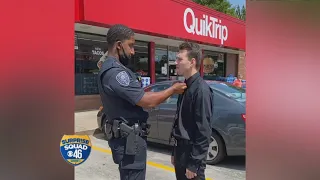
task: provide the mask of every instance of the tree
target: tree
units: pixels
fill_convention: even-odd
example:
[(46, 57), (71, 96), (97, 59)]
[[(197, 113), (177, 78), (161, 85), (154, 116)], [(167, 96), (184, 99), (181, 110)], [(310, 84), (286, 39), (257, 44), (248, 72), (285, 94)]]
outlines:
[(236, 18), (237, 16), (240, 20), (241, 18), (241, 14), (242, 16), (241, 12), (242, 14), (241, 9), (239, 5), (237, 5), (235, 10)]
[(241, 13), (242, 11), (242, 20), (244, 20), (245, 22), (246, 18), (246, 9), (244, 5), (242, 7)]
[(246, 9), (244, 5), (240, 8), (240, 7), (238, 4), (235, 9), (235, 17), (239, 18), (240, 19), (245, 21), (246, 17)]
[(218, 11), (235, 17), (240, 19), (245, 20), (245, 15), (246, 11), (245, 6), (241, 6), (243, 7), (241, 9), (240, 6), (233, 7), (231, 3), (227, 0), (191, 0), (194, 2), (201, 5), (214, 9)]

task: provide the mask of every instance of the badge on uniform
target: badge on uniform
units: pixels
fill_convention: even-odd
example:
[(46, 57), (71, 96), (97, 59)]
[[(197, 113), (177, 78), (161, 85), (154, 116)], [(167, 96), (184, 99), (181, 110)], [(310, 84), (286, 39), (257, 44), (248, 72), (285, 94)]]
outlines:
[(120, 72), (116, 75), (116, 79), (119, 84), (123, 86), (129, 86), (130, 82), (130, 79), (126, 71), (122, 71)]
[(60, 150), (61, 154), (65, 161), (74, 166), (80, 165), (81, 164), (87, 160), (91, 152), (91, 147), (92, 147), (90, 139), (88, 135), (64, 135), (61, 140), (60, 143)]

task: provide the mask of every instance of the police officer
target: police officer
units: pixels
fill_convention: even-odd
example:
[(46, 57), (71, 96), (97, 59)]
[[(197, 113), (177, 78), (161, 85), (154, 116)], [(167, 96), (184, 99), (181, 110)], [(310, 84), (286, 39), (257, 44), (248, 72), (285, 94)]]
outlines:
[(146, 124), (149, 114), (142, 108), (150, 108), (158, 105), (174, 94), (181, 94), (186, 87), (186, 83), (176, 83), (166, 90), (159, 92), (144, 92), (134, 73), (125, 67), (129, 62), (134, 54), (134, 42), (135, 44), (134, 32), (129, 28), (123, 25), (118, 24), (111, 27), (107, 33), (108, 55), (101, 68), (98, 77), (98, 85), (104, 109), (103, 110), (107, 117), (109, 126), (108, 130), (113, 132), (107, 132), (110, 136), (108, 142), (112, 151), (113, 161), (119, 165), (120, 176), (121, 180), (144, 180), (146, 173), (146, 160), (147, 146), (146, 142), (147, 128)]
[(177, 180), (185, 180), (190, 179), (205, 180), (206, 159), (211, 137), (211, 120), (213, 112), (213, 92), (206, 82), (203, 80), (198, 71), (201, 63), (200, 58), (200, 51), (199, 46), (193, 43), (184, 42), (179, 47), (179, 51), (176, 62), (177, 74), (184, 76), (187, 88), (183, 94), (179, 95), (175, 122), (173, 126), (172, 135), (176, 141), (174, 149), (172, 154), (171, 161), (174, 166)]

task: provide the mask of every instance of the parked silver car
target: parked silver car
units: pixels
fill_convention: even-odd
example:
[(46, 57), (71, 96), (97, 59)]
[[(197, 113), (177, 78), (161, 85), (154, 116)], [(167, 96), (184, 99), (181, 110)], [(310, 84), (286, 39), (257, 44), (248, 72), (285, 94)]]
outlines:
[[(208, 151), (207, 160), (207, 164), (216, 164), (222, 161), (227, 156), (245, 156), (246, 138), (245, 122), (246, 118), (246, 89), (236, 87), (226, 82), (212, 81), (206, 81), (213, 90), (214, 96), (214, 115), (212, 123), (213, 130), (211, 138), (212, 140)], [(149, 113), (149, 117), (148, 121), (151, 125), (150, 133), (147, 141), (169, 145), (169, 139), (176, 110), (178, 95), (173, 95), (161, 104), (154, 108), (146, 109)], [(161, 91), (171, 86), (174, 81), (164, 81), (150, 85), (145, 88), (145, 92), (150, 91), (154, 92)], [(104, 124), (105, 116), (102, 112), (100, 107), (97, 117), (99, 128), (104, 132)]]

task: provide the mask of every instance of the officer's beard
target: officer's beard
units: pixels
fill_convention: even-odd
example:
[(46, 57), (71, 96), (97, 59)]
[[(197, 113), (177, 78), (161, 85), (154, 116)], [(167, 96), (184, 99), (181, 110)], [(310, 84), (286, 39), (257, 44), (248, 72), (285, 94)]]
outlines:
[(123, 55), (122, 53), (122, 56), (119, 52), (119, 51), (118, 49), (119, 61), (125, 66), (127, 66), (128, 65), (131, 58), (130, 56), (128, 57), (125, 52), (122, 46)]

